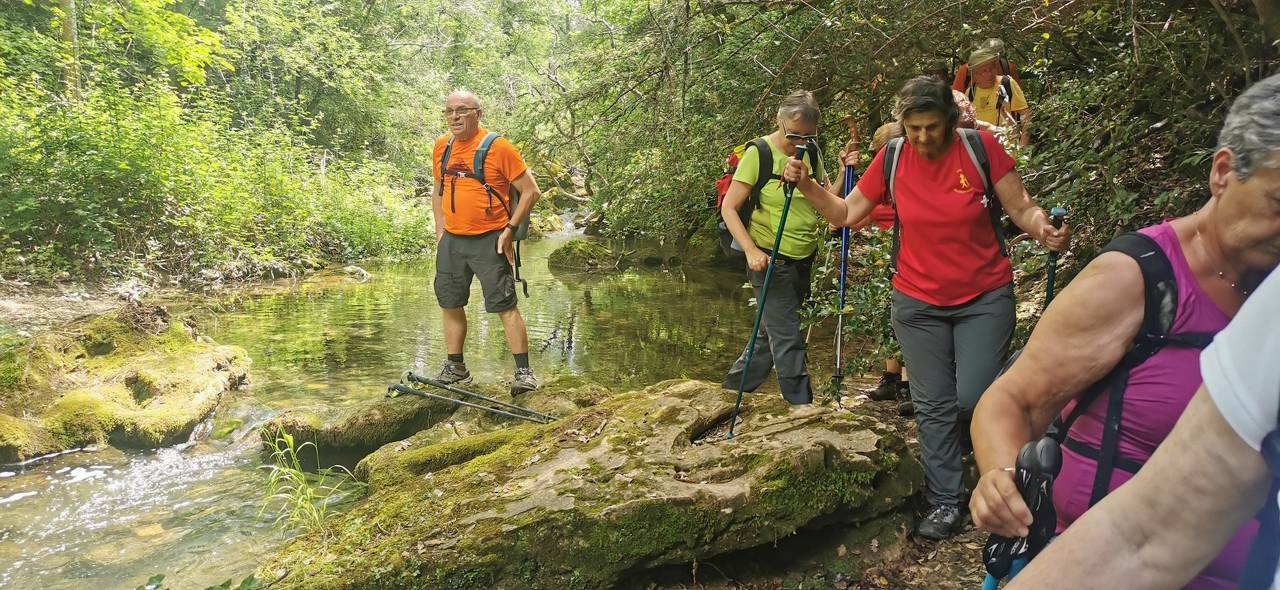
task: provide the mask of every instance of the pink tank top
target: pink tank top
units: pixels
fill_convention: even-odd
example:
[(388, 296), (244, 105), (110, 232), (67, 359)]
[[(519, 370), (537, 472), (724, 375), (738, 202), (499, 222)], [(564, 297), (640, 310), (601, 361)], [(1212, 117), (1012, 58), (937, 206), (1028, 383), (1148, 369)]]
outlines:
[[(1131, 371), (1124, 397), (1118, 452), (1120, 456), (1145, 462), (1168, 435), (1202, 382), (1199, 366), (1200, 349), (1170, 346), (1165, 348)], [(1218, 333), (1231, 320), (1203, 290), (1189, 267), (1174, 229), (1166, 222), (1139, 231), (1155, 240), (1169, 260), (1178, 286), (1178, 306), (1171, 332)], [(1095, 461), (1063, 447), (1063, 470), (1054, 484), (1053, 499), (1057, 512), (1059, 533), (1082, 515), (1089, 506), (1096, 467)], [(1199, 590), (1236, 589), (1238, 573), (1243, 569), (1249, 546), (1257, 532), (1257, 520), (1251, 520), (1242, 527), (1218, 556), (1185, 588)], [(1070, 437), (1096, 448), (1100, 447), (1107, 403), (1099, 397), (1071, 427)], [(1132, 477), (1130, 473), (1115, 468), (1109, 485), (1112, 492)], [(1063, 410), (1063, 416), (1069, 414), (1075, 405), (1074, 400)]]

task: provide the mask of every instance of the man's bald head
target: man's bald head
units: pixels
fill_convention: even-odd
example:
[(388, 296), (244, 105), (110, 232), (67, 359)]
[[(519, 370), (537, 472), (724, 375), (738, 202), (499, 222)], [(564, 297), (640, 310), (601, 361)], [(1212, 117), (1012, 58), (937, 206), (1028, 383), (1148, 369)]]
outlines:
[(467, 140), (475, 136), (479, 129), (479, 123), (482, 112), (479, 98), (469, 90), (455, 90), (446, 97), (443, 114), (451, 132), (458, 139)]
[(479, 97), (470, 91), (463, 89), (452, 91), (446, 98), (446, 106), (456, 103), (478, 109), (482, 108)]

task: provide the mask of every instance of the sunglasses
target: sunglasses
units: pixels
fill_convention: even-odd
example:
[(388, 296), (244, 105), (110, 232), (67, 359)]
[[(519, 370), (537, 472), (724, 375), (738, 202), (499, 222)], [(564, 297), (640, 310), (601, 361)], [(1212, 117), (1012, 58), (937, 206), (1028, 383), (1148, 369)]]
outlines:
[(818, 136), (817, 133), (811, 134), (802, 134), (789, 132), (784, 124), (782, 126), (785, 138), (792, 141), (802, 140), (807, 142), (811, 142), (816, 140)]

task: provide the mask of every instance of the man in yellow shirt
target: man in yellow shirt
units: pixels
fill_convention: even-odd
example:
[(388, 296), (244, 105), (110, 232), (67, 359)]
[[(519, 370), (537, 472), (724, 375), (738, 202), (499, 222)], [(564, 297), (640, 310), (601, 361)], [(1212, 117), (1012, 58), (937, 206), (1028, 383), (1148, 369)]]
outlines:
[(973, 79), (966, 93), (974, 108), (977, 119), (999, 127), (1017, 127), (1019, 131), (1019, 143), (1027, 146), (1029, 139), (1030, 109), (1025, 97), (1017, 81), (1010, 76), (1000, 74), (999, 55), (987, 49), (978, 49), (971, 54), (968, 63)]

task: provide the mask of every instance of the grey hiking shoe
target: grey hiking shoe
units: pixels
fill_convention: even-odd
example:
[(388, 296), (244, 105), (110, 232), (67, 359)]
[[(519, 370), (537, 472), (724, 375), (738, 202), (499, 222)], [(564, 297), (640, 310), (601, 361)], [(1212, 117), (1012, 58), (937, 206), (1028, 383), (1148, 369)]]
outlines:
[(535, 390), (540, 386), (531, 368), (517, 368), (513, 379), (510, 386), (511, 395), (515, 395)]
[(436, 380), (446, 384), (466, 384), (472, 382), (472, 377), (464, 363), (459, 363), (450, 361), (446, 361)]
[(926, 516), (917, 526), (916, 533), (923, 538), (935, 541), (941, 541), (955, 534), (960, 528), (962, 524), (962, 513), (958, 507), (951, 505), (938, 505), (932, 507)]

